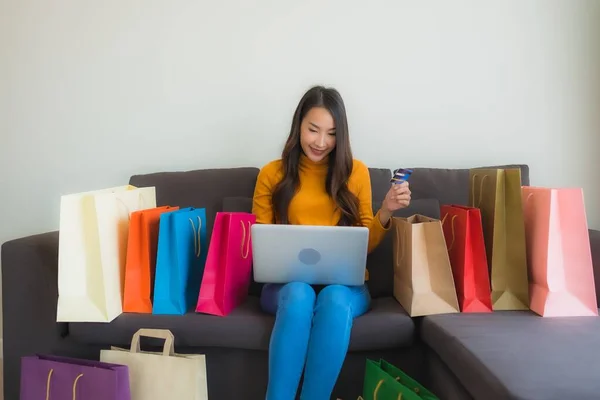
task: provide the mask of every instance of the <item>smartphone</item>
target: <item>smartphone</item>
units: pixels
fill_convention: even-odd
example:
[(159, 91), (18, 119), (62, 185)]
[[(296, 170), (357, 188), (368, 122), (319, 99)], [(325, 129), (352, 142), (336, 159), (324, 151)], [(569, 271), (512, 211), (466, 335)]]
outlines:
[(410, 169), (398, 168), (400, 169), (395, 170), (392, 178), (391, 181), (394, 184), (400, 184), (403, 182), (407, 181), (413, 172), (413, 171), (414, 170)]

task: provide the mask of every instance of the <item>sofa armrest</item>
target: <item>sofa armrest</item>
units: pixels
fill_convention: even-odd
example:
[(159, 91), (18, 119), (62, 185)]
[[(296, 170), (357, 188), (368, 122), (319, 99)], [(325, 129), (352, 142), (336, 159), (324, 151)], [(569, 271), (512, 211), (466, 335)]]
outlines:
[(58, 291), (57, 285), (58, 269), (58, 231), (13, 240), (3, 244), (1, 250), (3, 318), (3, 346), (5, 369), (5, 390), (8, 382), (18, 379), (18, 371), (21, 356), (37, 353), (46, 353), (55, 351), (59, 346), (62, 338), (68, 334), (68, 325), (64, 323), (57, 323), (56, 318)]
[(592, 261), (594, 273), (595, 286), (596, 290), (597, 304), (600, 309), (600, 230), (593, 230), (589, 229), (589, 235), (592, 257)]

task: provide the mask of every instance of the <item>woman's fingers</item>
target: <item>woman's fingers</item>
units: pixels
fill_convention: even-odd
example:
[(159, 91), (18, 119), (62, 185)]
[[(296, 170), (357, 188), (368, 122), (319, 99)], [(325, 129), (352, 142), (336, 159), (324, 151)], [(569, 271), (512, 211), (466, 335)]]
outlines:
[(402, 193), (404, 194), (397, 195), (395, 196), (395, 200), (398, 202), (403, 202), (401, 201), (409, 202), (411, 198), (411, 196), (410, 194)]
[(394, 188), (394, 193), (395, 191), (396, 195), (405, 194), (410, 194), (411, 192), (408, 186), (404, 186), (398, 185), (398, 186)]

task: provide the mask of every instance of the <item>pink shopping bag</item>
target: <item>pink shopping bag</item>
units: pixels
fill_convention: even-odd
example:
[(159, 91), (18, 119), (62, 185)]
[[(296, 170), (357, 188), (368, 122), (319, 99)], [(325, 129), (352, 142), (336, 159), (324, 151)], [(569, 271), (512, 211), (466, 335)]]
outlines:
[(202, 282), (195, 312), (224, 316), (228, 314), (235, 308), (245, 301), (251, 280), (252, 266), (251, 227), (256, 221), (254, 214), (239, 212), (231, 213), (217, 212), (210, 241)]
[(597, 316), (596, 295), (588, 229), (582, 189), (559, 189), (532, 187), (522, 187), (522, 194), (525, 222), (530, 291), (530, 309), (543, 317), (574, 316)]

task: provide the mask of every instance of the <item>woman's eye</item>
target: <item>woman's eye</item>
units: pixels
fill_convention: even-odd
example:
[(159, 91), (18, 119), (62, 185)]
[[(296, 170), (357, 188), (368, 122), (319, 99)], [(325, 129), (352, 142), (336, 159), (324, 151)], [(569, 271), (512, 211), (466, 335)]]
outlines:
[(314, 129), (309, 129), (310, 132), (316, 133), (318, 132)]

